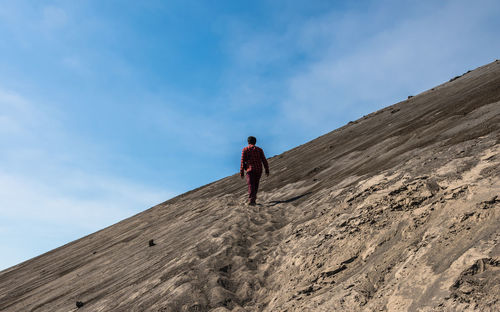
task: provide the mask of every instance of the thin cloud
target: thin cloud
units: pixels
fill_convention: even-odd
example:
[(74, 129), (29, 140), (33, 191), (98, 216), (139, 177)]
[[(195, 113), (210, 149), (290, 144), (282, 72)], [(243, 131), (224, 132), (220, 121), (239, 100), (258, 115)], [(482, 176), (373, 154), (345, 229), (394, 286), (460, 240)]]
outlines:
[[(421, 92), (454, 76), (493, 60), (500, 51), (500, 44), (495, 30), (500, 26), (496, 18), (500, 12), (500, 6), (494, 1), (482, 1), (478, 2), (458, 1), (405, 3), (392, 1), (369, 2), (341, 10), (334, 7), (310, 18), (279, 11), (281, 24), (268, 27), (264, 33), (238, 21), (229, 21), (231, 30), (227, 33), (226, 46), (233, 63), (225, 74), (225, 88), (218, 101), (228, 103), (225, 107), (237, 112), (252, 111), (256, 124), (249, 123), (249, 129), (267, 128), (270, 137), (293, 137), (295, 143), (291, 144), (281, 140), (273, 140), (280, 151), (286, 149), (338, 127), (353, 119)], [(261, 111), (266, 111), (265, 117), (259, 117)], [(241, 128), (248, 127), (241, 122)]]
[(71, 223), (88, 231), (96, 230), (161, 202), (175, 194), (165, 190), (155, 189), (113, 177), (83, 173), (68, 169), (65, 179), (45, 177), (41, 182), (38, 177), (34, 178), (20, 174), (11, 174), (4, 172), (0, 172), (0, 214), (4, 217), (23, 220), (36, 220), (64, 224)]
[[(489, 47), (487, 55), (493, 55), (500, 47), (493, 32), (485, 32), (484, 21), (490, 20), (499, 10), (499, 6), (490, 2), (486, 7), (464, 2), (452, 2), (446, 6), (436, 8), (435, 12), (399, 22), (382, 29), (364, 40), (348, 53), (340, 55), (334, 52), (336, 48), (349, 43), (346, 37), (341, 41), (334, 35), (329, 42), (328, 52), (320, 60), (310, 63), (306, 70), (289, 79), (289, 89), (287, 98), (282, 102), (282, 110), (289, 120), (306, 128), (323, 131), (331, 129), (330, 120), (339, 120), (338, 115), (347, 115), (354, 118), (353, 113), (365, 113), (403, 99), (405, 95), (415, 94), (445, 80), (452, 71), (463, 70), (464, 64), (478, 66), (493, 59), (472, 59), (467, 56), (479, 46), (483, 48)], [(352, 16), (349, 21), (356, 28), (367, 24), (363, 16), (356, 17)], [(322, 33), (325, 28), (325, 21), (320, 21), (315, 32), (313, 23), (308, 25), (308, 32)], [(335, 35), (334, 21), (331, 29)]]
[[(11, 259), (27, 259), (64, 243), (112, 224), (174, 196), (174, 192), (149, 185), (130, 181), (120, 176), (98, 171), (102, 164), (93, 162), (97, 159), (88, 152), (99, 150), (111, 153), (98, 146), (88, 145), (83, 141), (70, 142), (78, 137), (73, 135), (65, 128), (63, 115), (16, 93), (2, 89), (0, 93), (0, 147), (3, 152), (0, 156), (0, 227), (10, 239), (2, 240), (2, 250), (17, 249), (16, 245), (22, 240), (23, 253)], [(44, 244), (40, 250), (40, 241), (35, 237), (63, 237)], [(7, 259), (0, 261), (0, 270), (14, 264)], [(24, 228), (24, 232), (12, 231), (16, 228)], [(26, 226), (32, 223), (39, 226)]]

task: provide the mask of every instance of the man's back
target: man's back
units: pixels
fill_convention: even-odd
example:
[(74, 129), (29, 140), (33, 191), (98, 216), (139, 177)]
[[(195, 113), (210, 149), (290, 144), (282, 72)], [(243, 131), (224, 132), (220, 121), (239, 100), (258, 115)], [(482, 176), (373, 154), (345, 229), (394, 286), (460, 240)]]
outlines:
[(262, 149), (254, 145), (250, 144), (243, 149), (242, 154), (241, 171), (252, 172), (250, 171), (258, 172), (262, 172), (262, 165), (264, 164), (267, 173), (269, 171), (268, 164)]

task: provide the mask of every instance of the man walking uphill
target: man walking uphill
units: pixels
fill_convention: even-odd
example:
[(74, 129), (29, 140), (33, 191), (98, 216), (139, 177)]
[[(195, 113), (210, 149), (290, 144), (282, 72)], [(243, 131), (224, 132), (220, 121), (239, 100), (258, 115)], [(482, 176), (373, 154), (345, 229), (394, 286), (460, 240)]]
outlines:
[(243, 179), (245, 170), (246, 172), (246, 178), (248, 187), (249, 199), (249, 205), (255, 205), (256, 201), (259, 184), (260, 179), (262, 174), (262, 164), (264, 165), (266, 176), (269, 176), (269, 167), (266, 158), (262, 149), (256, 146), (256, 137), (250, 136), (247, 141), (249, 145), (243, 148), (241, 160), (240, 173), (241, 178)]

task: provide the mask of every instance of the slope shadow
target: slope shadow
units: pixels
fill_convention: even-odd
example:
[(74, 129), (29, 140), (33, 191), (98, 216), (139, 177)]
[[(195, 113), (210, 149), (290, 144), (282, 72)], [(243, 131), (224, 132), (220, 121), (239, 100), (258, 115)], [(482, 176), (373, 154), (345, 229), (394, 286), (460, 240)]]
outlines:
[(270, 202), (269, 206), (272, 206), (283, 203), (289, 203), (295, 201), (312, 193), (313, 192), (307, 192), (301, 195), (296, 196), (289, 199), (284, 200), (272, 201)]

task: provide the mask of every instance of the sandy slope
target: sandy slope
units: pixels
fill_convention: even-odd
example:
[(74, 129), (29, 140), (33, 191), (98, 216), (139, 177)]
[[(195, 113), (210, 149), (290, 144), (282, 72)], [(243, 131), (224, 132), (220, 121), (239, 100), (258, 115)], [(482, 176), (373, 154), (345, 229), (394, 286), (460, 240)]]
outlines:
[[(500, 62), (496, 61), (419, 95), (369, 115), (308, 143), (270, 159), (272, 176), (263, 179), (259, 206), (244, 206), (245, 185), (237, 176), (232, 176), (187, 193), (110, 227), (9, 269), (0, 272), (0, 311), (378, 311), (499, 311), (500, 304)], [(82, 301), (85, 305), (78, 309), (75, 301)], [(156, 246), (147, 245), (153, 238)]]

